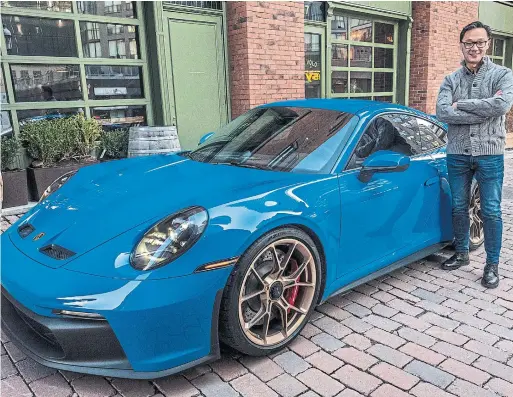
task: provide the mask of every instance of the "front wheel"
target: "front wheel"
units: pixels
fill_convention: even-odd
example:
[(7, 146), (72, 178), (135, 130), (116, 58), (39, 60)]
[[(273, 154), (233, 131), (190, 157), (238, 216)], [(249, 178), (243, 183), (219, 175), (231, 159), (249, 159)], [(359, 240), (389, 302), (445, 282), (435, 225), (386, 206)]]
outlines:
[(243, 255), (230, 277), (224, 292), (220, 316), (220, 337), (223, 342), (242, 353), (252, 355), (265, 355), (278, 351), (296, 337), (307, 323), (319, 297), (322, 276), (320, 256), (314, 242), (307, 234), (297, 228), (282, 228), (269, 233), (258, 240)]

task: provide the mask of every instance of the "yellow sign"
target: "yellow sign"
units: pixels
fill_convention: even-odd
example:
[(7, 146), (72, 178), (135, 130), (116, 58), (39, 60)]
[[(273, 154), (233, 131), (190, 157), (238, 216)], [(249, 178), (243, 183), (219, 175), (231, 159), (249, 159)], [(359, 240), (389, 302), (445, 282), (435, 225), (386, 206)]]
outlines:
[(305, 71), (305, 75), (306, 81), (307, 83), (311, 83), (316, 81), (320, 81), (321, 74), (320, 71)]

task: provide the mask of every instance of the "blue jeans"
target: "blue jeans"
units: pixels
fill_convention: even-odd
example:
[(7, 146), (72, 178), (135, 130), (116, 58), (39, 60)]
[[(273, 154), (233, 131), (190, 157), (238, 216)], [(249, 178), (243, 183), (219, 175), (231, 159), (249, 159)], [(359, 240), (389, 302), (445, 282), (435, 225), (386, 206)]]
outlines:
[(452, 195), (452, 210), (456, 252), (468, 252), (469, 248), (470, 228), (470, 222), (469, 211), (472, 181), (475, 175), (480, 191), (481, 205), (481, 216), (484, 226), (485, 248), (487, 256), (487, 264), (498, 264), (501, 249), (503, 225), (501, 208), (502, 192), (504, 173), (504, 155), (498, 155), (479, 156), (457, 155), (447, 154), (447, 161), (449, 181)]

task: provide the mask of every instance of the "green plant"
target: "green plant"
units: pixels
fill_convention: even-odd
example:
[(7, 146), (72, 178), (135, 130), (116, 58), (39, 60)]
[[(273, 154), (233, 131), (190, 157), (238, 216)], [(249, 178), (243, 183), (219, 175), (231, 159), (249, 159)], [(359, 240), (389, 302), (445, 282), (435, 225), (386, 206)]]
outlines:
[(14, 161), (18, 153), (20, 147), (20, 143), (18, 139), (14, 136), (10, 137), (1, 137), (1, 168), (3, 172), (7, 170), (16, 168)]
[(104, 155), (109, 158), (123, 158), (127, 157), (128, 150), (129, 136), (129, 132), (127, 128), (121, 128), (110, 131), (102, 131), (100, 138), (100, 152), (105, 151)]
[(48, 120), (43, 120), (26, 124), (21, 131), (21, 137), (23, 145), (32, 159), (41, 161), (43, 167), (49, 167), (57, 163), (67, 160), (72, 160), (79, 161), (90, 156), (102, 131), (101, 125), (95, 119), (86, 119), (83, 114), (78, 114), (70, 117)]

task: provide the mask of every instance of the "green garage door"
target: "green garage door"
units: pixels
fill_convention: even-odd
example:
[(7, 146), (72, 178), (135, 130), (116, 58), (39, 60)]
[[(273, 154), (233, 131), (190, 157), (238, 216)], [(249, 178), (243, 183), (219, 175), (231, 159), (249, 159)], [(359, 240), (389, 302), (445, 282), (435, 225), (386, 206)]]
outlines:
[(222, 32), (222, 16), (197, 15), (174, 13), (167, 13), (169, 28), (169, 32), (173, 86), (177, 128), (182, 148), (191, 149), (196, 147), (199, 139), (203, 134), (216, 129), (228, 122), (227, 92), (223, 37)]

